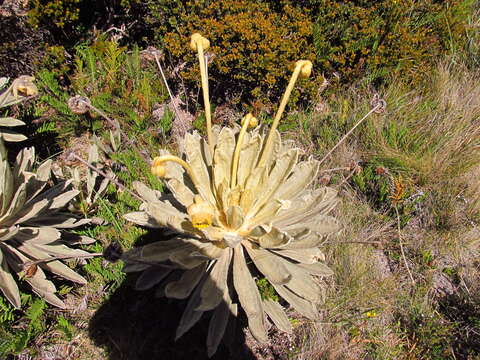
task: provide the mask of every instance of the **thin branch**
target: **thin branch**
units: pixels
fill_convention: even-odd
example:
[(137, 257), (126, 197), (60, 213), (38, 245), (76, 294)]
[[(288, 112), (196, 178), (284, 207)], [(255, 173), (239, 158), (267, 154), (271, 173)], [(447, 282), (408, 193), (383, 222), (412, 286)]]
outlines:
[(162, 78), (167, 90), (173, 106), (175, 114), (178, 119), (183, 120), (180, 115), (180, 113), (178, 109), (177, 110), (176, 102), (174, 98), (173, 94), (171, 91), (166, 78), (160, 63), (157, 55), (155, 51), (154, 54), (155, 60), (161, 74)]
[(397, 227), (399, 242), (401, 252), (404, 263), (410, 278), (413, 286), (415, 285), (415, 281), (408, 265), (407, 259), (406, 258), (402, 241), (401, 231), (401, 227), (400, 218), (397, 206), (395, 204), (394, 208), (396, 213), (397, 221)]
[(131, 141), (125, 133), (121, 128), (119, 124), (107, 116), (104, 112), (87, 102), (83, 101), (84, 104), (89, 108), (93, 110), (103, 117), (112, 127), (119, 131), (124, 141), (128, 144), (136, 148), (132, 141)]
[(105, 178), (109, 180), (121, 189), (126, 191), (134, 197), (142, 202), (144, 201), (142, 198), (126, 187), (115, 179), (87, 162), (74, 153), (72, 153), (72, 156), (86, 166), (92, 170), (96, 172)]
[(357, 170), (355, 167), (348, 175), (336, 188), (338, 188), (338, 189), (342, 187), (344, 183), (345, 184), (357, 171)]
[(333, 172), (338, 171), (349, 170), (352, 168), (350, 167), (336, 167), (338, 168), (324, 169), (319, 171), (322, 172)]
[(378, 104), (374, 107), (361, 119), (350, 129), (324, 157), (320, 160), (319, 164), (321, 164), (334, 152), (332, 151), (336, 150), (346, 139), (362, 122), (374, 112), (382, 107), (382, 104)]
[(347, 243), (358, 244), (365, 244), (376, 245), (380, 245), (383, 243), (380, 241), (334, 241), (336, 242), (332, 242), (332, 244), (343, 244)]

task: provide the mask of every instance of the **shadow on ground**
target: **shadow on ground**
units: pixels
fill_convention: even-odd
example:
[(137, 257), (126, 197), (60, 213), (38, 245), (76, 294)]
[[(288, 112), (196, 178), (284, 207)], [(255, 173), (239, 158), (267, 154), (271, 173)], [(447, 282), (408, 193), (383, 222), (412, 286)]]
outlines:
[(480, 302), (477, 296), (473, 298), (459, 294), (454, 294), (445, 297), (440, 303), (440, 312), (453, 324), (455, 324), (455, 329), (453, 333), (453, 350), (455, 359), (463, 359), (467, 360), (472, 359), (479, 359), (480, 351)]
[[(187, 302), (163, 298), (155, 298), (155, 290), (143, 291), (134, 291), (132, 278), (128, 278), (96, 312), (89, 325), (89, 333), (96, 345), (107, 349), (110, 360), (127, 360), (162, 359), (175, 360), (192, 359), (199, 360), (208, 359), (206, 352), (206, 340), (210, 314), (204, 314), (201, 320), (182, 337), (175, 342), (175, 331)], [(256, 358), (245, 345), (245, 337), (241, 328), (236, 329), (235, 343), (228, 349), (222, 342), (212, 360), (236, 359), (248, 360)]]
[[(204, 313), (200, 321), (179, 339), (175, 342), (175, 333), (188, 300), (179, 300), (162, 297), (155, 297), (156, 287), (146, 291), (135, 291), (134, 286), (138, 274), (130, 274), (121, 285), (100, 307), (90, 321), (89, 328), (89, 335), (96, 345), (106, 349), (111, 360), (143, 360), (147, 359), (184, 360), (199, 360), (208, 359), (206, 341), (209, 326), (209, 322), (212, 312)], [(226, 333), (233, 333), (232, 342), (228, 347), (222, 342), (212, 360), (238, 359), (247, 360), (257, 359), (245, 344), (245, 335), (240, 321), (234, 322), (230, 321), (227, 326)], [(151, 233), (137, 242), (138, 245), (148, 243), (153, 234)]]

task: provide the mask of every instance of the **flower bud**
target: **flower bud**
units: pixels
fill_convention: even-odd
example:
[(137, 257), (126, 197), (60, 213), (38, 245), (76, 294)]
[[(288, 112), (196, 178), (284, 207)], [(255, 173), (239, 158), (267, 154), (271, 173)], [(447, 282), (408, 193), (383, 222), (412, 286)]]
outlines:
[(161, 178), (165, 177), (166, 173), (166, 171), (165, 166), (161, 165), (157, 166), (152, 166), (151, 169), (151, 173), (156, 176)]
[(209, 40), (204, 37), (200, 34), (198, 33), (194, 33), (191, 37), (190, 48), (195, 51), (198, 51), (198, 44), (201, 44), (203, 49), (204, 50), (208, 49), (210, 45), (210, 44)]
[(244, 125), (245, 121), (248, 121), (248, 128), (253, 128), (257, 126), (258, 124), (258, 119), (254, 117), (251, 113), (248, 113), (242, 120), (241, 124)]
[(311, 74), (313, 66), (311, 61), (307, 60), (301, 60), (296, 63), (301, 65), (300, 77), (303, 78), (308, 78)]
[(160, 157), (155, 157), (152, 163), (151, 169), (151, 173), (156, 176), (161, 178), (165, 177), (166, 173), (166, 169)]
[(91, 104), (90, 100), (86, 97), (78, 95), (72, 97), (68, 100), (67, 104), (70, 110), (75, 114), (84, 114), (88, 111)]
[(194, 199), (194, 203), (190, 205), (187, 209), (187, 213), (189, 214), (192, 224), (196, 228), (205, 228), (211, 226), (213, 221), (214, 215), (214, 208), (199, 195), (196, 195)]
[(34, 96), (38, 94), (38, 90), (36, 86), (33, 82), (35, 79), (33, 76), (23, 75), (13, 81), (12, 86), (12, 91), (14, 96), (17, 97), (18, 95), (23, 96)]

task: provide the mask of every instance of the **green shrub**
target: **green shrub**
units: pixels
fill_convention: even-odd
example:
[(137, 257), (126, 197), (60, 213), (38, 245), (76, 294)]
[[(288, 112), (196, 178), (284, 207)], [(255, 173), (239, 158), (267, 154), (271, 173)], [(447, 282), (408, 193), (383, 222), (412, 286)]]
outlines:
[(342, 83), (361, 78), (366, 72), (372, 80), (386, 77), (389, 73), (398, 73), (406, 75), (415, 80), (422, 76), (437, 56), (462, 48), (466, 31), (467, 14), (471, 12), (472, 0), (449, 0), (445, 1), (425, 0), (418, 1), (406, 0), (384, 0), (380, 1), (360, 0), (340, 2), (333, 0), (312, 1), (318, 6), (318, 15), (314, 29), (314, 39), (318, 60), (324, 70), (339, 73)]
[(80, 10), (80, 0), (56, 0), (50, 1), (35, 0), (31, 1), (32, 9), (29, 14), (30, 22), (37, 28), (47, 22), (50, 22), (50, 26), (54, 26), (58, 28), (64, 28), (68, 25), (74, 24), (79, 20)]
[[(50, 33), (49, 41), (53, 41), (53, 45), (61, 44), (70, 49), (79, 42), (92, 37), (92, 34), (96, 35), (97, 30), (105, 31), (110, 29), (124, 37), (139, 38), (144, 35), (145, 27), (137, 20), (142, 17), (143, 6), (141, 0), (104, 0), (100, 1), (90, 0), (30, 0), (30, 9), (28, 13), (28, 21), (35, 29)], [(117, 30), (123, 27), (123, 31)]]
[[(56, 128), (61, 138), (74, 134), (78, 135), (88, 130), (93, 131), (103, 129), (105, 124), (104, 120), (92, 111), (82, 115), (77, 115), (71, 112), (67, 105), (68, 97), (75, 95), (80, 95), (88, 97), (93, 105), (119, 122), (122, 129), (127, 130), (140, 131), (152, 126), (159, 130), (157, 125), (150, 122), (154, 104), (163, 102), (168, 94), (164, 90), (163, 83), (154, 64), (146, 64), (142, 62), (139, 49), (135, 46), (131, 52), (114, 42), (101, 39), (90, 45), (80, 45), (76, 47), (73, 72), (62, 81), (69, 83), (70, 95), (66, 92), (60, 79), (64, 76), (53, 69), (40, 71), (37, 75), (42, 91), (41, 101), (37, 105), (38, 113), (49, 114), (48, 120), (56, 122)], [(169, 123), (163, 125), (169, 128)]]
[[(301, 59), (316, 60), (312, 40), (312, 23), (309, 11), (287, 3), (278, 4), (276, 8), (267, 3), (248, 0), (216, 0), (208, 2), (200, 1), (180, 2), (168, 0), (151, 0), (149, 4), (150, 17), (149, 21), (152, 26), (157, 28), (156, 39), (162, 41), (167, 52), (177, 59), (188, 62), (181, 74), (184, 79), (193, 82), (200, 78), (195, 53), (185, 46), (193, 32), (199, 32), (210, 40), (211, 46), (208, 51), (215, 54), (209, 69), (211, 95), (214, 99), (227, 98), (231, 101), (241, 93), (240, 100), (244, 101), (254, 99), (277, 99), (282, 93), (295, 61)], [(301, 91), (312, 94), (317, 85), (324, 80), (318, 71), (315, 81), (303, 82)], [(225, 89), (236, 89), (236, 94), (225, 93)]]

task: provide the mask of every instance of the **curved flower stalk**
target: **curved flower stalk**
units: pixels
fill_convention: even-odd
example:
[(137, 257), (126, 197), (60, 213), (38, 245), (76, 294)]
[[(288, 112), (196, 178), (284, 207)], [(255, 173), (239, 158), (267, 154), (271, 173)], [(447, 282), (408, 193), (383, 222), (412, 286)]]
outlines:
[[(37, 88), (33, 82), (35, 77), (23, 75), (13, 81), (9, 88), (0, 95), (0, 109), (6, 107), (16, 104), (23, 101), (29, 97), (39, 94)], [(2, 127), (13, 127), (26, 125), (25, 123), (17, 119), (10, 117), (0, 117), (0, 137), (4, 139), (5, 141), (16, 142), (22, 141), (27, 139), (27, 137), (10, 130)], [(1, 77), (0, 80), (0, 91), (7, 83), (9, 79)]]
[(256, 119), (249, 113), (243, 120), (241, 130), (214, 127), (207, 143), (197, 132), (185, 135), (182, 156), (176, 157), (164, 151), (152, 163), (152, 173), (165, 179), (175, 201), (170, 199), (140, 183), (133, 184), (144, 201), (139, 211), (124, 216), (136, 224), (153, 228), (167, 227), (174, 230), (178, 235), (169, 240), (156, 242), (127, 252), (121, 257), (125, 262), (125, 271), (143, 271), (136, 283), (137, 289), (146, 289), (160, 284), (158, 293), (171, 298), (189, 299), (176, 334), (178, 338), (190, 329), (206, 311), (213, 311), (207, 338), (208, 356), (214, 354), (223, 336), (231, 314), (236, 315), (239, 305), (247, 315), (250, 332), (260, 342), (267, 341), (267, 318), (281, 330), (291, 332), (290, 322), (280, 303), (271, 299), (262, 299), (254, 279), (260, 273), (273, 285), (278, 295), (303, 315), (311, 319), (318, 318), (316, 305), (322, 301), (323, 290), (316, 278), (332, 275), (332, 271), (324, 264), (325, 258), (319, 247), (329, 235), (339, 230), (338, 222), (329, 214), (338, 202), (336, 191), (327, 187), (312, 189), (308, 187), (318, 174), (319, 162), (311, 158), (300, 160), (300, 150), (283, 141), (276, 128), (297, 78), (310, 75), (311, 67), (310, 61), (298, 61), (294, 72), (269, 133), (257, 125)]
[(12, 169), (6, 159), (6, 151), (0, 138), (0, 289), (8, 300), (17, 308), (21, 306), (19, 291), (15, 276), (27, 282), (36, 294), (57, 307), (64, 308), (65, 304), (55, 295), (56, 289), (53, 283), (47, 279), (44, 270), (71, 281), (83, 284), (87, 283), (85, 279), (57, 259), (75, 257), (87, 257), (89, 253), (79, 249), (71, 249), (69, 245), (86, 244), (95, 241), (90, 238), (69, 233), (68, 230), (87, 223), (89, 219), (79, 219), (70, 213), (61, 212), (63, 208), (78, 194), (78, 190), (70, 190), (70, 181), (62, 182), (49, 187), (51, 164), (50, 159), (39, 166), (36, 173), (31, 172), (35, 156), (33, 148), (25, 149), (20, 152)]

